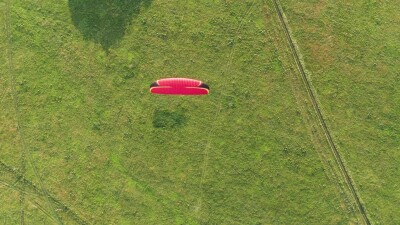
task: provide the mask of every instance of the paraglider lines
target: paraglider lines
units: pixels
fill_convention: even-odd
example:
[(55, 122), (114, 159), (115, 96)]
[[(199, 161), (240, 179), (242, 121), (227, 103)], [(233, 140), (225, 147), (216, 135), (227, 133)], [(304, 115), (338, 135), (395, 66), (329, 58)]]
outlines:
[[(21, 147), (20, 162), (20, 169), (23, 177), (26, 170), (26, 161), (28, 161), (33, 169), (35, 175), (38, 179), (40, 187), (46, 198), (49, 205), (52, 210), (54, 215), (53, 215), (56, 219), (58, 224), (63, 224), (50, 201), (49, 200), (49, 195), (43, 185), (42, 179), (39, 174), (36, 167), (33, 162), (31, 153), (27, 147), (24, 134), (21, 126), (20, 111), (18, 101), (18, 97), (16, 89), (16, 78), (14, 73), (12, 49), (12, 43), (11, 36), (12, 38), (11, 23), (11, 5), (10, 0), (6, 0), (5, 21), (5, 26), (7, 42), (6, 54), (8, 67), (8, 71), (10, 75), (11, 79), (11, 89), (14, 108), (16, 121), (16, 126), (18, 134), (20, 138)], [(24, 217), (25, 190), (24, 182), (22, 183), (20, 194), (20, 198), (21, 224), (25, 224)]]
[(334, 156), (338, 166), (343, 176), (348, 187), (354, 198), (359, 211), (366, 225), (370, 225), (371, 224), (361, 201), (358, 195), (351, 178), (347, 170), (339, 152), (334, 142), (331, 134), (323, 116), (310, 82), (306, 75), (305, 70), (295, 46), (294, 42), (289, 30), (287, 23), (284, 18), (283, 12), (277, 0), (273, 0), (274, 7), (277, 13), (289, 45), (291, 51), (296, 64), (311, 100), (319, 121), (322, 127), (324, 133)]
[[(209, 160), (209, 151), (211, 144), (211, 137), (213, 133), (213, 130), (215, 126), (211, 126), (211, 127), (208, 133), (209, 134), (207, 142), (204, 151), (203, 162), (201, 171), (200, 184), (200, 191), (201, 189), (200, 197), (197, 202), (197, 206), (196, 206), (195, 210), (197, 214), (201, 214), (200, 213), (202, 206), (202, 201), (204, 193), (203, 188), (204, 181), (206, 177), (206, 171), (208, 166)], [(242, 18), (237, 28), (234, 32), (235, 38), (240, 31), (245, 19), (246, 18), (250, 15), (254, 5), (255, 5), (256, 0), (253, 0), (252, 4), (249, 7)], [(232, 63), (234, 51), (235, 49), (235, 44), (234, 46), (231, 50), (228, 56), (228, 60), (226, 64), (225, 71), (222, 71), (223, 74), (229, 69)], [(218, 112), (213, 117), (217, 118), (222, 110), (222, 106), (221, 108), (220, 106)]]

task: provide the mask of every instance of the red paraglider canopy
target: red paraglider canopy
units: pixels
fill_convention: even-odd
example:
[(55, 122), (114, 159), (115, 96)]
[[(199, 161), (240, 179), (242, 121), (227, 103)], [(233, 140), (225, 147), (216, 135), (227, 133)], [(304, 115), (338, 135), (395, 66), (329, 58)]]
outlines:
[(184, 78), (165, 78), (167, 79), (163, 79), (157, 80), (158, 81), (152, 83), (150, 87), (150, 92), (154, 94), (179, 95), (205, 95), (209, 93), (209, 86), (201, 81), (192, 79)]

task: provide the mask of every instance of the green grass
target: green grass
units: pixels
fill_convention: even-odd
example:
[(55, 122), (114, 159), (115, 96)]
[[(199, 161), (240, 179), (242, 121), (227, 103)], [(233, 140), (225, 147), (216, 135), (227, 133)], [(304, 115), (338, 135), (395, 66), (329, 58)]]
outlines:
[[(26, 224), (66, 223), (135, 224), (344, 224), (359, 223), (358, 216), (329, 163), (328, 146), (315, 130), (315, 116), (303, 99), (306, 94), (295, 74), (279, 29), (279, 23), (271, 3), (254, 1), (141, 1), (140, 7), (127, 5), (122, 1), (114, 1), (110, 6), (103, 2), (94, 6), (92, 1), (82, 5), (77, 1), (62, 2), (53, 0), (39, 1), (22, 0), (17, 2), (0, 3), (0, 10), (5, 13), (10, 6), (10, 18), (1, 12), (0, 53), (0, 89), (4, 94), (1, 100), (0, 123), (0, 159), (5, 166), (0, 165), (1, 202), (11, 202), (0, 207), (0, 219), (12, 224), (20, 222), (22, 208)], [(369, 161), (358, 161), (353, 157), (362, 157), (352, 152), (346, 139), (351, 136), (342, 124), (350, 122), (352, 118), (328, 111), (328, 120), (340, 148), (345, 150), (345, 158), (357, 185), (363, 184), (360, 194), (374, 220), (385, 222), (384, 215), (372, 208), (381, 206), (373, 203), (374, 194), (360, 171), (355, 170), (360, 163), (382, 163), (373, 158)], [(210, 96), (176, 97), (151, 95), (148, 90), (150, 83), (159, 78), (172, 76), (193, 77), (204, 81), (211, 86)], [(335, 105), (321, 93), (320, 98), (324, 112)], [(308, 32), (293, 30), (301, 48)], [(320, 83), (313, 77), (314, 86), (319, 94), (330, 82)], [(12, 36), (7, 38), (7, 27), (11, 28)], [(332, 80), (341, 67), (331, 73)], [(305, 60), (308, 66), (309, 59), (305, 50)], [(21, 206), (19, 198), (26, 196)], [(15, 92), (11, 87), (15, 78)], [(297, 15), (288, 9), (288, 15)], [(381, 116), (377, 110), (373, 116)], [(345, 101), (350, 96), (342, 95)], [(364, 165), (364, 170), (373, 169)], [(315, 68), (310, 66), (313, 76)]]
[(400, 224), (399, 209), (400, 194), (397, 179), (400, 174), (398, 167), (400, 160), (399, 148), (400, 144), (400, 125), (399, 121), (400, 109), (399, 105), (400, 97), (398, 89), (400, 85), (399, 74), (400, 66), (398, 59), (400, 55), (399, 43), (399, 6), (391, 2), (361, 1), (329, 1), (302, 3), (294, 1), (287, 1), (283, 4), (293, 33), (303, 54), (305, 63), (327, 119), (335, 140), (346, 162), (369, 216), (374, 224)]
[(106, 52), (110, 47), (118, 42), (124, 36), (126, 28), (132, 18), (138, 15), (141, 9), (150, 5), (152, 0), (119, 1), (93, 0), (86, 1), (70, 0), (68, 3), (73, 23), (77, 27), (87, 40), (92, 40), (100, 44)]

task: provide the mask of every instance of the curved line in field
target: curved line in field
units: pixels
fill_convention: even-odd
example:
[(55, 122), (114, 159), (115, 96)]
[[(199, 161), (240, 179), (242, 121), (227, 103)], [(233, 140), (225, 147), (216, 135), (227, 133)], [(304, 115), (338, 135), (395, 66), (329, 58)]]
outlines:
[[(23, 183), (25, 187), (26, 187), (32, 190), (28, 192), (26, 189), (23, 190), (14, 185), (6, 184), (8, 183), (2, 182), (8, 187), (17, 190), (22, 191), (26, 194), (30, 193), (32, 195), (36, 195), (43, 198), (48, 201), (52, 201), (57, 207), (62, 209), (71, 218), (79, 224), (88, 224), (88, 223), (79, 217), (77, 213), (76, 213), (71, 209), (59, 200), (52, 196), (46, 193), (45, 193), (31, 181), (27, 179), (15, 169), (14, 169), (6, 164), (0, 160), (0, 170), (4, 171), (11, 174), (12, 175), (16, 178), (16, 182), (13, 183), (15, 184), (19, 182)], [(55, 218), (52, 217), (53, 221)]]
[[(7, 41), (7, 50), (6, 48), (7, 56), (7, 60), (8, 68), (11, 79), (11, 89), (15, 114), (17, 130), (19, 136), (22, 149), (20, 159), (20, 164), (22, 173), (22, 177), (25, 173), (26, 169), (26, 160), (31, 165), (35, 175), (38, 179), (39, 185), (46, 197), (48, 203), (53, 212), (54, 216), (59, 224), (63, 224), (50, 201), (47, 196), (49, 195), (47, 191), (44, 187), (42, 179), (33, 161), (31, 153), (25, 141), (25, 137), (21, 125), (20, 111), (18, 103), (18, 95), (16, 89), (16, 77), (14, 73), (12, 46), (12, 42), (11, 37), (12, 37), (11, 12), (11, 4), (10, 0), (6, 0), (6, 11), (5, 15), (6, 19), (5, 25)], [(25, 195), (24, 191), (25, 187), (25, 184), (22, 184), (22, 189), (20, 193), (21, 224), (24, 224), (24, 209)]]
[(0, 103), (2, 103), (4, 101), (6, 94), (7, 91), (9, 91), (8, 88), (4, 88), (4, 89), (1, 95), (0, 96)]
[[(16, 190), (15, 185), (16, 184), (18, 183), (18, 180), (16, 181), (12, 184), (9, 184), (3, 181), (0, 181), (0, 185), (1, 184), (5, 187), (3, 188), (7, 188), (9, 190), (13, 189)], [(3, 191), (0, 193), (0, 197), (1, 197), (7, 194), (9, 192)]]
[[(21, 147), (20, 160), (20, 165), (22, 174), (25, 174), (26, 168), (26, 163), (25, 159), (26, 153), (26, 148), (22, 133), (20, 129), (19, 116), (18, 101), (16, 97), (15, 82), (15, 77), (13, 69), (12, 59), (12, 55), (11, 30), (11, 5), (10, 0), (6, 1), (5, 17), (6, 43), (6, 55), (7, 59), (8, 71), (11, 77), (11, 92), (15, 114), (17, 130), (20, 138)], [(25, 198), (24, 185), (23, 183), (20, 192), (19, 198), (20, 208), (20, 212), (21, 224), (24, 224), (24, 210)]]
[[(214, 128), (215, 128), (214, 124), (218, 121), (216, 119), (214, 123), (211, 127), (210, 128), (208, 132), (209, 134), (207, 138), (207, 142), (205, 146), (204, 151), (203, 161), (201, 169), (200, 186), (200, 192), (201, 190), (200, 196), (197, 201), (195, 208), (196, 218), (199, 219), (201, 215), (201, 211), (203, 202), (204, 195), (203, 186), (207, 173), (207, 169), (209, 160), (209, 151), (211, 144), (211, 137), (213, 133)], [(240, 27), (241, 28), (246, 17), (250, 15), (254, 5), (255, 5), (256, 0), (253, 0), (252, 3), (242, 18), (237, 28), (234, 33), (236, 37), (240, 31)], [(233, 56), (235, 48), (236, 45), (234, 45), (231, 50), (228, 56), (228, 61), (226, 64), (225, 70), (221, 73), (225, 73), (229, 70), (233, 60)], [(222, 106), (219, 106), (219, 108), (217, 112), (214, 116), (214, 118), (218, 118), (219, 115), (222, 110)]]
[[(12, 190), (22, 192), (25, 194), (29, 194), (26, 190), (25, 188), (23, 191), (23, 189), (16, 186), (16, 184), (21, 180), (17, 179), (13, 184), (9, 184), (5, 182), (1, 181), (0, 180), (0, 184), (3, 184), (8, 190)], [(53, 216), (47, 211), (38, 203), (32, 200), (28, 200), (30, 199), (27, 200), (36, 206), (36, 207), (46, 215), (53, 221), (56, 222)], [(0, 197), (6, 194), (8, 192), (2, 192), (0, 195)], [(37, 195), (39, 193), (29, 193), (31, 194), (35, 194)]]
[(316, 99), (316, 96), (312, 88), (311, 83), (307, 77), (304, 67), (300, 59), (299, 54), (296, 49), (294, 42), (289, 30), (288, 25), (283, 16), (283, 11), (280, 6), (277, 0), (272, 0), (274, 4), (277, 13), (283, 29), (287, 38), (288, 43), (297, 66), (303, 80), (308, 93), (310, 97), (315, 111), (323, 129), (325, 135), (335, 159), (336, 162), (342, 174), (346, 184), (351, 192), (355, 201), (359, 211), (366, 225), (370, 225), (371, 224), (361, 201), (355, 188), (351, 178), (349, 174), (338, 150), (333, 140), (332, 136), (323, 116), (319, 105)]

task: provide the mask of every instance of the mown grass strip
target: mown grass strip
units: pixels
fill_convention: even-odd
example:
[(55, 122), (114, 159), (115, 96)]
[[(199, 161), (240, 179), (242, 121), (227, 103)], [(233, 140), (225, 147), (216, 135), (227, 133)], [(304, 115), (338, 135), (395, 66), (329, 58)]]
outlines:
[(339, 168), (346, 182), (346, 183), (352, 194), (365, 223), (369, 225), (371, 224), (361, 201), (355, 188), (351, 178), (338, 151), (328, 128), (317, 101), (315, 94), (312, 89), (311, 84), (305, 72), (305, 70), (295, 46), (293, 39), (289, 31), (288, 25), (284, 19), (283, 12), (277, 0), (273, 0), (275, 8), (288, 42), (299, 71), (301, 75), (308, 93), (311, 99), (318, 118), (320, 122), (328, 142), (336, 161)]

